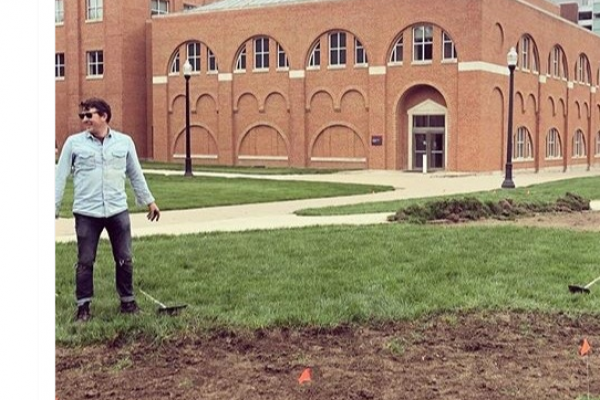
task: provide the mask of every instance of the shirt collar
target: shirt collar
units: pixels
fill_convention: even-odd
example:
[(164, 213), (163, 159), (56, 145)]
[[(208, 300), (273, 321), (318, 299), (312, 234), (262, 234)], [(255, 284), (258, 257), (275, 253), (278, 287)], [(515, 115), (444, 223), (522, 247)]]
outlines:
[[(86, 132), (86, 137), (90, 139), (94, 139), (96, 138), (91, 132), (87, 131)], [(112, 137), (112, 131), (110, 127), (108, 127), (108, 132), (105, 138)]]

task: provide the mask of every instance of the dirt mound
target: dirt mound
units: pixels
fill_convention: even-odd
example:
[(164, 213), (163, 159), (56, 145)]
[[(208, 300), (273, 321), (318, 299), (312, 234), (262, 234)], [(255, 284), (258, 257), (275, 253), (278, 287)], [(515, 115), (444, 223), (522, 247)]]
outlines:
[(576, 212), (590, 210), (590, 200), (572, 193), (566, 193), (565, 196), (559, 198), (553, 203), (516, 202), (512, 199), (503, 199), (497, 202), (489, 201), (483, 202), (473, 197), (468, 197), (457, 199), (448, 199), (428, 202), (423, 205), (414, 205), (399, 210), (393, 215), (388, 217), (388, 221), (420, 223), (433, 222), (457, 222), (475, 221), (485, 219), (510, 220), (542, 213), (553, 213)]
[[(261, 330), (248, 332), (220, 332), (210, 336), (181, 338), (167, 343), (138, 342), (122, 347), (102, 345), (79, 348), (56, 348), (56, 391), (59, 399), (196, 400), (295, 400), (436, 399), (487, 400), (574, 399), (587, 394), (586, 362), (577, 352), (582, 338), (587, 338), (593, 348), (600, 340), (600, 319), (595, 315), (575, 317), (527, 313), (479, 313), (475, 314), (447, 314), (416, 321), (364, 326), (345, 326), (329, 329), (310, 328)], [(312, 368), (312, 381), (301, 384), (297, 380), (306, 368)], [(600, 379), (590, 379), (590, 391), (594, 397), (600, 393)], [(596, 369), (598, 361), (595, 356), (589, 362)]]

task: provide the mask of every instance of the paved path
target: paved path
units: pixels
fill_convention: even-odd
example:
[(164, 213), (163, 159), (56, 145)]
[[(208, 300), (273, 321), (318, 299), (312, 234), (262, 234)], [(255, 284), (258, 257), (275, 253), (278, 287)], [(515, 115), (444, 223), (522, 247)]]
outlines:
[[(364, 171), (350, 171), (333, 174), (301, 175), (258, 175), (214, 173), (193, 173), (197, 175), (283, 180), (300, 180), (387, 185), (395, 187), (395, 191), (353, 196), (265, 203), (257, 204), (186, 210), (163, 211), (159, 222), (148, 222), (144, 213), (131, 215), (133, 236), (162, 234), (180, 234), (202, 232), (251, 230), (338, 224), (366, 224), (385, 223), (390, 213), (366, 214), (324, 217), (309, 217), (295, 216), (294, 212), (301, 209), (372, 202), (455, 194), (498, 189), (505, 176), (499, 173), (477, 174), (452, 173), (444, 172), (426, 174), (398, 171), (366, 170)], [(513, 179), (517, 187), (577, 177), (600, 176), (600, 168), (589, 171), (579, 170), (564, 172), (542, 172), (538, 173), (517, 171), (514, 175)], [(56, 219), (55, 240), (60, 242), (75, 241), (74, 220), (70, 218)], [(146, 173), (177, 174), (182, 175), (180, 171), (146, 171)], [(600, 202), (594, 201), (592, 205), (593, 209), (600, 209)]]

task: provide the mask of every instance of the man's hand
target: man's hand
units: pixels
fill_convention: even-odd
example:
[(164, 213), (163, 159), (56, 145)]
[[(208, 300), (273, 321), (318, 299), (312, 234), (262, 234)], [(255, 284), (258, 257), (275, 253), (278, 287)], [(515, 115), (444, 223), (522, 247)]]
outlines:
[(153, 202), (148, 205), (148, 212), (147, 216), (148, 220), (152, 221), (157, 220), (155, 221), (159, 221), (160, 215), (160, 211), (157, 205)]

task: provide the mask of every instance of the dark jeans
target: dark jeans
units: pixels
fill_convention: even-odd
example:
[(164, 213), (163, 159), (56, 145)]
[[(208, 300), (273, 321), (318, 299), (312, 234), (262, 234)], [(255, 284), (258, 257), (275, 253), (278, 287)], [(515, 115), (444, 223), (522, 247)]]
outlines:
[(102, 231), (106, 229), (110, 240), (115, 263), (116, 289), (121, 301), (126, 302), (134, 300), (133, 285), (133, 273), (132, 250), (131, 227), (129, 214), (127, 210), (107, 218), (98, 218), (75, 214), (75, 229), (77, 238), (78, 256), (75, 273), (77, 306), (90, 301), (94, 294), (93, 271), (98, 245)]

